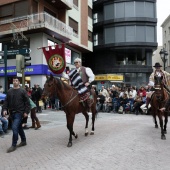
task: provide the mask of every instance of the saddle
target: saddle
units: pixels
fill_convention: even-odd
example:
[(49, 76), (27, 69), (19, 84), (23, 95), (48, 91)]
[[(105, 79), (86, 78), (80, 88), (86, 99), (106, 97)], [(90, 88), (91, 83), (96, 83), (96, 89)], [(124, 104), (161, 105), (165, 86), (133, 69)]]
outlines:
[(86, 103), (89, 108), (92, 106), (92, 105), (94, 101), (93, 96), (89, 93), (91, 92), (87, 92), (79, 95), (80, 97), (80, 101), (78, 102), (83, 102), (81, 103), (85, 106)]

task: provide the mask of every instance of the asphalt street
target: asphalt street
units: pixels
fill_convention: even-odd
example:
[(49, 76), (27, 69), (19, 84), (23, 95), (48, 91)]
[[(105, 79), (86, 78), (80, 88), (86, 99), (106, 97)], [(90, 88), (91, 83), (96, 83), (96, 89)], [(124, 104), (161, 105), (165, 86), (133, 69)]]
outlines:
[[(11, 132), (3, 138), (0, 138), (0, 160), (1, 158), (0, 170), (68, 170), (170, 170), (170, 129), (168, 124), (166, 140), (161, 140), (160, 128), (155, 130), (153, 121), (151, 116), (145, 115), (121, 114), (113, 113), (99, 113), (95, 125), (95, 134), (93, 135), (84, 136), (85, 119), (82, 114), (77, 114), (74, 124), (74, 130), (78, 135), (78, 139), (73, 138), (73, 146), (68, 149), (67, 145), (69, 137), (69, 133), (66, 127), (66, 122), (65, 113), (61, 111), (47, 110), (43, 110), (43, 112), (37, 114), (42, 125), (42, 126), (39, 130), (29, 129), (25, 131), (27, 138), (27, 146), (22, 147), (11, 153), (6, 153), (6, 151), (11, 145), (12, 132)], [(91, 129), (91, 121), (90, 119), (89, 128), (89, 132)], [(29, 117), (28, 125), (31, 125), (31, 121)]]

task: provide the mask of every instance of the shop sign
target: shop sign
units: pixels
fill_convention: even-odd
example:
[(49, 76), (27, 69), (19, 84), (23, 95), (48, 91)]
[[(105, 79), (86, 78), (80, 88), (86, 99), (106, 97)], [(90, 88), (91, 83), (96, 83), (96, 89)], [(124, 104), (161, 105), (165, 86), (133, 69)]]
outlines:
[(102, 75), (96, 75), (95, 77), (95, 81), (108, 81), (106, 80), (113, 81), (123, 81), (124, 80), (123, 75), (111, 74), (104, 74)]

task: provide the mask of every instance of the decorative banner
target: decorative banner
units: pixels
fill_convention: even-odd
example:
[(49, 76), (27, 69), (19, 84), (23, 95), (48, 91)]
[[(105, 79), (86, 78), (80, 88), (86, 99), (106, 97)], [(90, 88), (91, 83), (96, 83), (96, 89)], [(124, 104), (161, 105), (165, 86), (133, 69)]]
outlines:
[(43, 49), (44, 56), (45, 55), (48, 66), (51, 71), (55, 74), (61, 74), (64, 70), (66, 65), (65, 58), (65, 47), (63, 43), (62, 45), (58, 45), (52, 46), (56, 48), (51, 48), (53, 47), (51, 46), (41, 48)]

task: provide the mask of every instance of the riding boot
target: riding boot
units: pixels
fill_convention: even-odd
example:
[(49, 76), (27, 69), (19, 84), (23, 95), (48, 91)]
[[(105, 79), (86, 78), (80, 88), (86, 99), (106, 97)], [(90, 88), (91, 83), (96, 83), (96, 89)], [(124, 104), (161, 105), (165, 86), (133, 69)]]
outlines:
[(35, 128), (35, 122), (32, 122), (32, 126), (28, 127), (31, 128)]
[(36, 126), (35, 130), (39, 129), (41, 126), (39, 121), (40, 120), (36, 121)]

